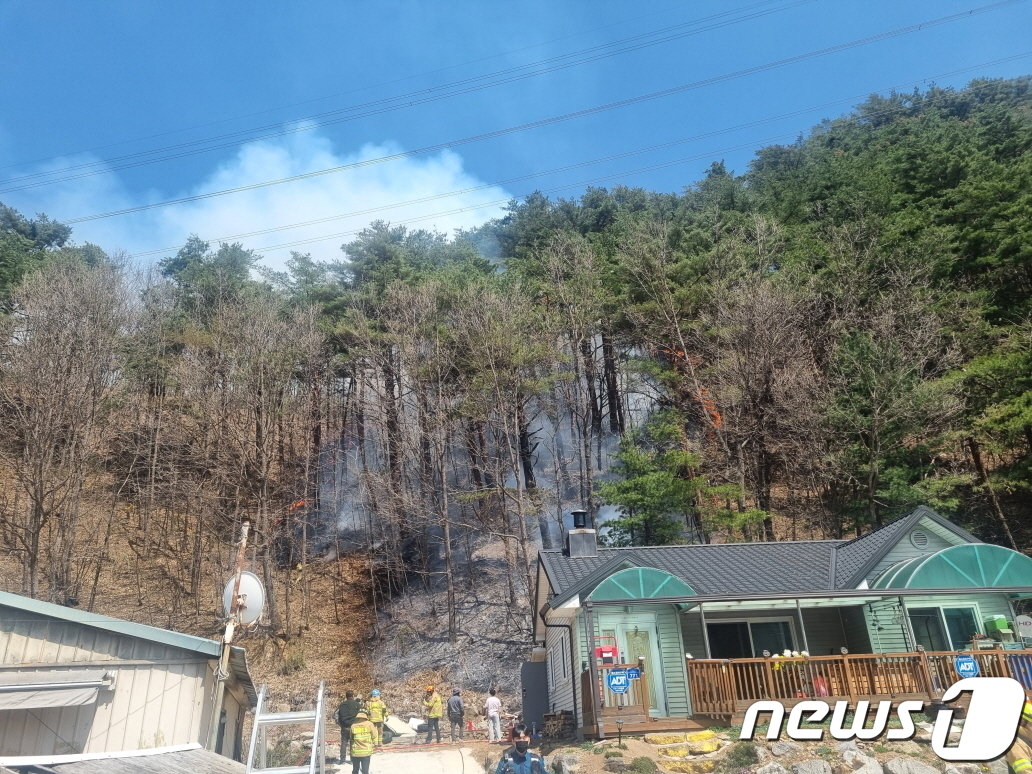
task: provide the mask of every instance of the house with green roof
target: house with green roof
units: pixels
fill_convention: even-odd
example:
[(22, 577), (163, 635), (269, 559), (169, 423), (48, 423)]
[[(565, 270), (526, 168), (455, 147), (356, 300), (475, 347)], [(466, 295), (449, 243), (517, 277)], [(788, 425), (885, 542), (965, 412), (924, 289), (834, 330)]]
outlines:
[[(256, 705), (257, 697), (242, 647), (231, 647), (224, 699), (218, 723), (213, 723), (215, 685), (223, 643), (0, 591), (0, 764), (12, 767), (26, 756), (36, 764), (40, 755), (52, 761), (99, 759), (126, 752), (159, 752), (200, 760), (206, 754), (199, 745), (239, 761), (245, 713)], [(153, 757), (141, 770), (161, 771)]]
[(985, 543), (925, 506), (908, 515), (853, 540), (816, 540), (623, 548), (599, 548), (594, 529), (571, 529), (564, 550), (539, 551), (534, 642), (546, 663), (548, 706), (554, 713), (572, 712), (584, 733), (614, 732), (617, 718), (624, 729), (678, 727), (677, 719), (734, 717), (753, 701), (769, 697), (793, 702), (811, 696), (851, 698), (936, 696), (957, 679), (951, 654), (970, 650), (986, 674), (1012, 674), (1032, 688), (1032, 651), (1027, 652), (1017, 627), (1015, 603), (1032, 595), (1032, 558), (1013, 550)]

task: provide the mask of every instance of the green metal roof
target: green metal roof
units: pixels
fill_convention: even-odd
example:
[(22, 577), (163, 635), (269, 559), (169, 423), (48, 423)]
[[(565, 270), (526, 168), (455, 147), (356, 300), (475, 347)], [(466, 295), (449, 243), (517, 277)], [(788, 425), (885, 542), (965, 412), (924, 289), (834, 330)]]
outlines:
[(686, 583), (668, 572), (648, 567), (631, 567), (615, 573), (604, 580), (589, 594), (588, 599), (609, 601), (650, 599), (682, 595), (693, 596), (697, 593)]
[(976, 543), (949, 547), (925, 556), (916, 557), (896, 564), (886, 570), (873, 585), (874, 589), (934, 588), (988, 588), (1032, 586), (1032, 558), (1013, 550), (990, 544)]

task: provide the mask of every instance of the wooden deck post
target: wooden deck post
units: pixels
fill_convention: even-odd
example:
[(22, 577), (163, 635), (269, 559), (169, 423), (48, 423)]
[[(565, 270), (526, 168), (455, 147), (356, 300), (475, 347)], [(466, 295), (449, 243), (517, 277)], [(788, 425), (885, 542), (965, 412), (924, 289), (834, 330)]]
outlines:
[(843, 654), (843, 671), (846, 684), (846, 690), (851, 705), (855, 708), (857, 699), (854, 681), (852, 662), (848, 654)]
[(919, 646), (920, 661), (925, 680), (926, 691), (930, 700), (936, 699), (930, 661), (926, 652), (923, 647)]

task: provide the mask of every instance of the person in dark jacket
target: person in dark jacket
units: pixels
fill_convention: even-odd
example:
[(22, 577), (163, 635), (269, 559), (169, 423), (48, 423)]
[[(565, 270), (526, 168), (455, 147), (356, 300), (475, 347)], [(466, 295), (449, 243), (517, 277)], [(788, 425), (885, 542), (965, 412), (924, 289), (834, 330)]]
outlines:
[(525, 725), (519, 724), (513, 731), (514, 744), (503, 753), (495, 770), (495, 774), (547, 774), (546, 760), (538, 754), (529, 750), (531, 740)]
[[(463, 740), (464, 724), (464, 704), (460, 694), (460, 690), (455, 688), (447, 703), (447, 713), (450, 724), (450, 734), (451, 742), (454, 742)], [(458, 735), (458, 739), (456, 739), (456, 730)]]
[(354, 692), (348, 690), (345, 694), (345, 699), (337, 709), (336, 717), (340, 730), (341, 737), (340, 746), (340, 763), (344, 762), (349, 747), (351, 728), (358, 713), (363, 708), (360, 700), (356, 698)]

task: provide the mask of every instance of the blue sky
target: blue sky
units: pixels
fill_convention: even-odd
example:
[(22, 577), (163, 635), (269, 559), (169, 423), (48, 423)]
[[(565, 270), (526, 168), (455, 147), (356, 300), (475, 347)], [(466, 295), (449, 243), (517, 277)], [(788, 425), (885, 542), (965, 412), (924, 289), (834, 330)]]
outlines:
[(696, 182), (713, 160), (742, 174), (758, 147), (792, 141), (820, 121), (846, 113), (869, 94), (939, 85), (961, 87), (976, 77), (1012, 77), (1032, 72), (1032, 0), (737, 0), (684, 2), (605, 0), (527, 0), (521, 3), (309, 0), (291, 3), (176, 0), (0, 0), (0, 201), (28, 214), (42, 213), (73, 224), (75, 239), (152, 260), (174, 253), (192, 232), (210, 241), (240, 241), (278, 268), (294, 249), (322, 259), (338, 258), (340, 245), (375, 218), (448, 232), (501, 215), (504, 201), (541, 189), (554, 198), (578, 196), (589, 185), (628, 185), (675, 193)]

